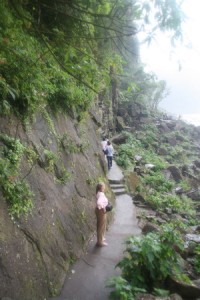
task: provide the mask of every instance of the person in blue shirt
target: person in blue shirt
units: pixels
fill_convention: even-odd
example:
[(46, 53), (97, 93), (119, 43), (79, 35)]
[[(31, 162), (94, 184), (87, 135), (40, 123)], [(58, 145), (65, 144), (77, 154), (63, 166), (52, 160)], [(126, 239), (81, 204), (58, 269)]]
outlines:
[(112, 166), (112, 162), (114, 151), (113, 147), (110, 142), (110, 141), (107, 142), (106, 153), (107, 161), (108, 165), (108, 169), (110, 169)]

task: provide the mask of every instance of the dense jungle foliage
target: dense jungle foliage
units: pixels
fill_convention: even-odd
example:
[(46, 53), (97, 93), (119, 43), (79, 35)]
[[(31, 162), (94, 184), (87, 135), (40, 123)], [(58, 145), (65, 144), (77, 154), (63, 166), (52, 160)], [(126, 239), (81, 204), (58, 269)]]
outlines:
[[(154, 75), (144, 73), (142, 66), (138, 67), (135, 62), (140, 60), (135, 38), (138, 32), (148, 29), (147, 39), (148, 43), (154, 36), (156, 30), (169, 31), (173, 40), (181, 38), (181, 24), (183, 19), (179, 1), (169, 0), (136, 1), (124, 0), (81, 1), (77, 0), (71, 1), (30, 1), (0, 0), (0, 38), (1, 42), (0, 61), (0, 92), (1, 96), (0, 107), (1, 114), (8, 114), (13, 112), (23, 119), (30, 118), (35, 112), (40, 111), (48, 105), (55, 111), (75, 111), (79, 116), (101, 92), (109, 102), (109, 89), (114, 80), (121, 86), (121, 99), (135, 100), (139, 96), (151, 102), (153, 106), (160, 100), (165, 89), (165, 83), (157, 81)], [(155, 22), (150, 28), (151, 17), (154, 16)]]

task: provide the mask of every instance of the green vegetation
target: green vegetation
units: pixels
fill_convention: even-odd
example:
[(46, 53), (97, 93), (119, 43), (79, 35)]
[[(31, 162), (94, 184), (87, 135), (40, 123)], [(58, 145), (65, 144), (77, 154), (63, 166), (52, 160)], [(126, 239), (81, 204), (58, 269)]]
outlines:
[(73, 141), (73, 139), (66, 133), (64, 134), (63, 135), (63, 136), (59, 138), (59, 142), (61, 146), (66, 152), (71, 153), (79, 153), (81, 149), (80, 145), (77, 145), (77, 143)]
[(55, 182), (62, 184), (64, 184), (71, 178), (71, 174), (65, 167), (62, 161), (62, 160), (61, 156), (59, 152), (57, 154), (52, 151), (48, 149), (44, 149), (45, 162), (44, 163), (44, 168), (46, 172), (51, 173), (54, 175)]
[(54, 166), (55, 164), (58, 160), (58, 156), (53, 152), (47, 149), (44, 149), (45, 161), (45, 170), (48, 172), (54, 172)]
[(200, 274), (200, 245), (196, 245), (195, 250), (195, 255), (193, 260), (194, 266), (194, 268), (197, 274)]
[[(139, 136), (139, 138), (134, 137), (134, 136), (129, 134), (128, 137), (129, 135), (128, 141), (124, 144), (120, 145), (117, 152), (116, 161), (118, 165), (123, 167), (126, 169), (132, 168), (135, 164), (135, 156), (139, 154), (142, 158), (143, 163), (146, 164), (150, 162), (155, 165), (155, 169), (158, 170), (164, 169), (166, 167), (167, 163), (163, 158), (157, 155), (155, 155), (154, 148), (148, 143), (149, 146), (148, 149), (144, 149), (144, 144), (147, 138)], [(146, 132), (144, 136), (148, 136), (148, 132)]]
[(9, 210), (11, 215), (19, 217), (20, 215), (25, 214), (25, 215), (30, 212), (33, 206), (32, 199), (34, 194), (30, 190), (29, 186), (23, 179), (19, 179), (18, 176), (19, 169), (22, 157), (26, 149), (21, 143), (18, 139), (15, 139), (6, 135), (0, 134), (0, 140), (4, 145), (0, 153), (0, 187), (5, 198), (9, 206)]
[[(162, 226), (161, 231), (157, 233), (150, 233), (145, 236), (138, 236), (129, 238), (126, 242), (126, 256), (116, 265), (122, 270), (122, 276), (113, 278), (109, 281), (109, 286), (116, 288), (112, 293), (111, 291), (110, 299), (125, 299), (130, 300), (134, 298), (137, 293), (142, 292), (161, 293), (164, 289), (164, 283), (168, 275), (173, 274), (182, 279), (182, 272), (180, 255), (175, 250), (175, 245), (181, 252), (183, 249), (183, 242), (179, 233), (172, 224)], [(188, 281), (187, 277), (183, 278)]]
[(56, 132), (54, 124), (49, 114), (45, 109), (42, 113), (49, 127), (50, 132), (54, 134), (54, 136), (56, 136)]
[[(108, 87), (118, 82), (117, 76), (124, 72), (129, 81), (122, 80), (122, 98), (137, 100), (139, 91), (141, 99), (146, 99), (148, 95), (150, 105), (153, 109), (165, 94), (166, 84), (162, 81), (157, 81), (156, 77), (151, 74), (147, 74), (141, 69), (130, 71), (132, 67), (128, 65), (132, 60), (133, 56), (137, 56), (137, 50), (131, 54), (130, 49), (136, 48), (134, 39), (138, 20), (142, 29), (147, 25), (149, 34), (146, 39), (148, 43), (158, 30), (169, 32), (173, 42), (181, 37), (181, 26), (183, 19), (179, 1), (172, 0), (171, 2), (164, 0), (156, 1), (148, 4), (137, 1), (124, 0), (118, 3), (112, 0), (98, 2), (94, 0), (81, 1), (76, 0), (72, 3), (68, 1), (58, 2), (54, 0), (48, 4), (44, 1), (37, 2), (30, 0), (25, 2), (9, 1), (2, 0), (0, 4), (0, 37), (1, 43), (0, 66), (0, 93), (2, 97), (0, 104), (0, 111), (1, 115), (8, 114), (13, 112), (24, 119), (30, 118), (34, 113), (44, 110), (47, 105), (55, 112), (75, 113), (77, 117), (87, 110), (96, 93), (108, 94)], [(149, 19), (153, 17), (158, 24), (150, 29)], [(155, 7), (152, 11), (151, 3)]]
[(153, 194), (148, 196), (146, 200), (153, 208), (159, 211), (165, 211), (169, 209), (172, 210), (173, 213), (178, 213), (188, 215), (195, 215), (195, 211), (193, 207), (192, 201), (189, 198), (185, 197), (180, 198), (179, 196), (170, 194), (165, 194), (161, 195), (160, 193), (155, 193)]
[[(33, 206), (32, 197), (33, 199), (33, 194), (30, 190), (29, 186), (26, 182), (19, 180), (12, 182), (10, 178), (6, 178), (2, 181), (2, 185), (1, 187), (5, 198), (10, 207), (9, 210), (11, 215), (19, 217), (22, 215), (26, 215), (32, 210)], [(1, 170), (2, 172), (2, 167)], [(5, 177), (5, 172), (4, 175)]]
[(158, 192), (164, 192), (171, 191), (174, 186), (174, 182), (166, 179), (164, 175), (159, 171), (155, 171), (157, 172), (150, 171), (142, 180), (144, 185), (146, 185), (155, 190)]
[[(155, 111), (152, 112), (148, 111), (147, 120), (148, 124), (141, 125), (136, 121), (134, 124), (137, 129), (132, 133), (122, 133), (127, 135), (126, 143), (116, 146), (117, 150), (116, 160), (118, 164), (124, 168), (125, 177), (127, 174), (127, 183), (130, 184), (130, 191), (133, 192), (132, 184), (134, 187), (135, 195), (135, 200), (138, 205), (138, 210), (141, 220), (141, 225), (148, 224), (144, 228), (144, 235), (137, 237), (131, 237), (126, 243), (126, 249), (124, 258), (116, 265), (122, 270), (122, 275), (111, 279), (107, 285), (115, 289), (110, 293), (110, 299), (115, 299), (126, 300), (137, 299), (137, 295), (141, 293), (148, 293), (162, 297), (166, 296), (170, 293), (167, 289), (166, 281), (168, 277), (174, 278), (181, 282), (191, 284), (190, 278), (193, 280), (193, 275), (189, 278), (190, 274), (185, 268), (182, 252), (186, 245), (185, 237), (186, 233), (190, 233), (191, 225), (198, 225), (197, 211), (195, 209), (197, 203), (190, 198), (190, 190), (196, 190), (198, 186), (199, 178), (198, 160), (196, 156), (196, 139), (186, 124), (180, 124), (174, 120), (169, 121), (169, 127)], [(194, 243), (190, 246), (194, 251), (194, 255), (185, 260), (194, 274), (199, 275), (200, 270), (199, 259), (200, 250), (198, 245)], [(158, 120), (157, 125), (149, 124), (151, 120)], [(170, 125), (174, 128), (169, 133)], [(178, 126), (181, 126), (179, 131), (177, 131)], [(148, 230), (153, 232), (146, 233)]]
[[(25, 147), (20, 141), (20, 140), (0, 133), (0, 140), (3, 144), (0, 150), (0, 188), (9, 206), (9, 211), (11, 215), (19, 217), (22, 215), (26, 215), (30, 213), (33, 207), (33, 195), (28, 184), (25, 180), (26, 177), (31, 171), (33, 167), (38, 161), (39, 156), (33, 148), (29, 147)], [(53, 152), (48, 149), (44, 149), (45, 164), (44, 167), (47, 172), (52, 172), (55, 176), (55, 181), (60, 184), (64, 184), (70, 179), (71, 175), (66, 169), (61, 160), (60, 156), (58, 156)], [(26, 155), (28, 163), (31, 165), (31, 168), (26, 176), (20, 178), (20, 171), (21, 159)], [(58, 168), (57, 163), (60, 163)]]
[(71, 177), (71, 173), (67, 171), (67, 170), (64, 166), (63, 164), (62, 164), (58, 174), (55, 171), (56, 175), (56, 182), (61, 183), (59, 184), (64, 184), (68, 182)]

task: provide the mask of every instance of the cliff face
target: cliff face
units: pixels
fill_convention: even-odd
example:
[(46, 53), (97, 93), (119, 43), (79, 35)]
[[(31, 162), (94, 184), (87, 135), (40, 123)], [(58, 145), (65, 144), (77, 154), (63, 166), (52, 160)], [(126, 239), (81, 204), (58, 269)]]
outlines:
[[(82, 122), (78, 122), (69, 117), (61, 115), (56, 117), (50, 116), (51, 120), (41, 115), (37, 116), (31, 125), (24, 127), (14, 118), (0, 120), (0, 132), (6, 135), (19, 138), (23, 145), (32, 148), (38, 155), (35, 163), (30, 165), (25, 154), (21, 162), (19, 177), (27, 181), (34, 195), (33, 200), (33, 211), (26, 217), (14, 218), (9, 215), (9, 207), (2, 194), (0, 196), (0, 297), (9, 297), (14, 300), (40, 300), (57, 293), (61, 287), (70, 264), (83, 252), (84, 246), (95, 230), (96, 225), (94, 213), (95, 197), (95, 184), (105, 173), (105, 164), (98, 138), (98, 120), (94, 115), (88, 114)], [(50, 168), (45, 149), (57, 156)], [(67, 171), (68, 177), (65, 182), (61, 183), (63, 168)]]

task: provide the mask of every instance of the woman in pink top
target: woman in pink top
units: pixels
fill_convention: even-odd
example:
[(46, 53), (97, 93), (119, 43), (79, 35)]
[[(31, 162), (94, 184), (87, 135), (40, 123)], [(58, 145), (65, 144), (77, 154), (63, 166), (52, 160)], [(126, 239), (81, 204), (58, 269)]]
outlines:
[(105, 242), (105, 238), (104, 238), (106, 230), (106, 218), (107, 220), (106, 211), (106, 207), (108, 203), (108, 199), (106, 197), (104, 193), (105, 189), (105, 184), (103, 183), (98, 183), (96, 189), (96, 201), (97, 199), (95, 211), (97, 219), (97, 246), (101, 246), (100, 247), (108, 245)]

